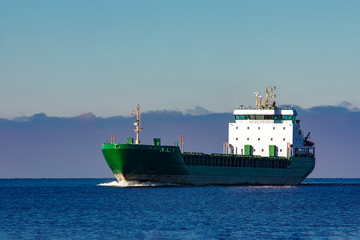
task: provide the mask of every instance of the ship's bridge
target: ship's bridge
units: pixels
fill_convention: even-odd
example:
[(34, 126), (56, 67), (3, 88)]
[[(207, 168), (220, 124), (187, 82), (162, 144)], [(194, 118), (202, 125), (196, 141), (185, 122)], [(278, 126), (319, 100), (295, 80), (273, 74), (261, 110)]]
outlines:
[(233, 113), (236, 120), (293, 120), (293, 122), (296, 118), (297, 114), (296, 110), (292, 109), (284, 109), (286, 110), (275, 108), (277, 109), (235, 109)]

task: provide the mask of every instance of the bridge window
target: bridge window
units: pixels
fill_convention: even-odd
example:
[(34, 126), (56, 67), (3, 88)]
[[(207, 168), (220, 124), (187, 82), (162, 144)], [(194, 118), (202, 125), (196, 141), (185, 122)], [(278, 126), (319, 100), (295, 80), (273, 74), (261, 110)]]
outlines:
[(238, 120), (242, 120), (246, 119), (245, 116), (246, 115), (235, 115), (235, 119)]
[(238, 120), (295, 120), (296, 116), (294, 115), (234, 115), (235, 119)]
[(264, 119), (267, 120), (273, 120), (274, 119), (274, 115), (264, 115)]
[(282, 118), (282, 120), (294, 120), (295, 118), (295, 116), (291, 115), (283, 115)]

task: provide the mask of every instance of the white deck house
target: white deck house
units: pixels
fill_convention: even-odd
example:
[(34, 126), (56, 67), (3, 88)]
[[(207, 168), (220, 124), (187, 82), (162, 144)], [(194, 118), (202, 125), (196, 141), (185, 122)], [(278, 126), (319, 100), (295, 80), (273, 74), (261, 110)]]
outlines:
[(280, 109), (275, 107), (275, 103), (269, 104), (269, 98), (272, 99), (273, 88), (270, 89), (266, 88), (266, 95), (265, 104), (261, 104), (261, 97), (256, 93), (257, 100), (255, 109), (247, 108), (234, 109), (234, 114), (235, 120), (229, 123), (229, 133), (228, 138), (229, 153), (240, 155), (255, 155), (267, 157), (271, 156), (288, 157), (296, 155), (303, 155), (314, 154), (314, 150), (313, 143), (304, 138), (303, 133), (300, 129), (300, 121), (295, 119), (297, 115), (296, 110), (291, 108), (285, 109)]

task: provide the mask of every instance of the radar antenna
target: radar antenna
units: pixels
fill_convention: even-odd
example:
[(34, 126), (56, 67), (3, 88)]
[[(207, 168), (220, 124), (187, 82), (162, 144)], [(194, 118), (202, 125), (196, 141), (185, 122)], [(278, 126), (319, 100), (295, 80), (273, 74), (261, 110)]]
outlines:
[(276, 86), (268, 88), (267, 86), (266, 90), (265, 107), (265, 109), (269, 109), (269, 106), (275, 107), (275, 103), (274, 99), (276, 98), (276, 94), (274, 94), (275, 89), (276, 91)]

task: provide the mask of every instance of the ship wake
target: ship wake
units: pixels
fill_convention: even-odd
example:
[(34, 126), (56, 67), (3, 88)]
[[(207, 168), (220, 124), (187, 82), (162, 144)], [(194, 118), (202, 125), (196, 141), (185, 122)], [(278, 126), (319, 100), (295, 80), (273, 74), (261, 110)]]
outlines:
[(114, 181), (107, 183), (103, 183), (97, 184), (97, 186), (112, 187), (126, 188), (137, 187), (175, 187), (184, 186), (179, 184), (164, 183), (148, 182), (130, 181), (119, 181), (121, 182), (115, 181)]

